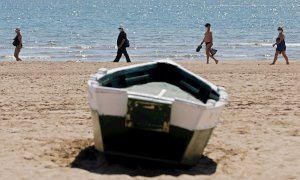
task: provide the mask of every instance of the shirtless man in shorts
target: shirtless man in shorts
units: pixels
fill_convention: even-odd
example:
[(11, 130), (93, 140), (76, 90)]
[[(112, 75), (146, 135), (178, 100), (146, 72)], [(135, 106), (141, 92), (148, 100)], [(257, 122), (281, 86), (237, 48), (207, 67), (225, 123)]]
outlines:
[(217, 65), (219, 61), (213, 57), (213, 54), (211, 54), (211, 49), (213, 45), (213, 37), (211, 29), (211, 24), (207, 23), (206, 22), (205, 27), (206, 31), (205, 32), (203, 40), (201, 44), (205, 43), (206, 45), (206, 50), (207, 64), (209, 64), (209, 57), (213, 59), (214, 59), (214, 60)]

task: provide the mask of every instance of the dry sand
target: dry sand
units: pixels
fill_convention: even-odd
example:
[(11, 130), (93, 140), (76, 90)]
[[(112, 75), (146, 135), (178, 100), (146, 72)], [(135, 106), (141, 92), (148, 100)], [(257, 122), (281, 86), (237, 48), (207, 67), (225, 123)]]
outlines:
[(202, 62), (181, 61), (180, 64), (214, 83), (225, 87), (230, 97), (230, 102), (222, 113), (221, 121), (215, 130), (205, 151), (205, 158), (197, 166), (187, 170), (181, 169), (154, 169), (135, 167), (129, 167), (118, 164), (110, 164), (105, 161), (102, 154), (96, 152), (93, 148), (92, 126), (86, 91), (88, 76), (101, 67), (110, 68), (127, 65), (123, 63), (32, 62), (0, 62), (0, 179), (142, 179), (147, 178), (168, 179), (300, 179), (300, 61), (292, 62), (288, 67), (280, 60), (276, 66), (269, 66), (268, 62), (260, 61), (228, 61), (222, 62), (218, 65), (211, 64), (207, 65)]

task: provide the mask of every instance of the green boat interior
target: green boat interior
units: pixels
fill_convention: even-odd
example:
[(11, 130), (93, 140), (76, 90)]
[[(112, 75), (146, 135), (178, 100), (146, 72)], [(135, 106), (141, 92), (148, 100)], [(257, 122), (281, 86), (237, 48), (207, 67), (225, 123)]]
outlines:
[(178, 87), (168, 83), (162, 82), (151, 82), (151, 83), (135, 85), (132, 86), (127, 88), (126, 89), (130, 92), (145, 94), (149, 96), (150, 95), (151, 97), (160, 98), (162, 97), (168, 100), (177, 98), (187, 100), (192, 102), (199, 103), (200, 101), (190, 94), (184, 91)]
[[(214, 90), (208, 85), (193, 75), (178, 67), (172, 64), (161, 62), (144, 66), (140, 66), (135, 68), (124, 69), (110, 74), (102, 77), (98, 81), (102, 86), (106, 87), (121, 88), (125, 88), (129, 89), (136, 85), (140, 85), (152, 83), (156, 82), (167, 83), (175, 86), (188, 93), (188, 94), (204, 103), (206, 103), (208, 99), (212, 99), (218, 101), (220, 96), (218, 92)], [(194, 98), (188, 97), (192, 100)]]

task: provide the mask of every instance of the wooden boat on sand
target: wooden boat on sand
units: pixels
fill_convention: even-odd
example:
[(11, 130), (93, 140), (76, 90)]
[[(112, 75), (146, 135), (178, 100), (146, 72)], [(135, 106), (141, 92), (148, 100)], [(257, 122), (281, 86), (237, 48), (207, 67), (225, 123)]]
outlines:
[(224, 88), (216, 86), (204, 79), (187, 70), (172, 61), (158, 61), (147, 63), (118, 68), (110, 70), (104, 69), (99, 69), (97, 73), (90, 76), (88, 83), (88, 95), (89, 103), (92, 113), (95, 148), (105, 154), (105, 156), (124, 157), (128, 158), (182, 165), (196, 165), (204, 150), (214, 129), (218, 123), (221, 112), (228, 100), (228, 96)]

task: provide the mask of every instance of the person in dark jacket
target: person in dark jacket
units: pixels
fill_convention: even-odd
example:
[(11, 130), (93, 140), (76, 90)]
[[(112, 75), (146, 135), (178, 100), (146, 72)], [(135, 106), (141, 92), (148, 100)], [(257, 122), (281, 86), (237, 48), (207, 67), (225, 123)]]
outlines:
[(123, 53), (128, 63), (131, 62), (129, 56), (127, 52), (126, 47), (127, 36), (124, 30), (124, 26), (120, 24), (119, 29), (120, 32), (117, 40), (118, 52), (117, 50), (117, 55), (114, 61), (112, 62), (119, 62), (120, 59), (121, 57)]
[(272, 61), (271, 65), (274, 65), (276, 62), (279, 54), (283, 54), (281, 55), (283, 56), (285, 60), (287, 65), (289, 64), (289, 61), (287, 56), (286, 53), (285, 36), (283, 33), (283, 29), (282, 27), (278, 27), (278, 34), (279, 34), (276, 40), (276, 43), (272, 45), (274, 48), (275, 44), (277, 46), (273, 62)]
[(20, 28), (16, 28), (15, 30), (16, 34), (16, 36), (15, 36), (13, 44), (15, 47), (14, 57), (16, 58), (16, 61), (23, 61), (19, 58), (19, 54), (21, 50), (22, 46), (22, 37)]

